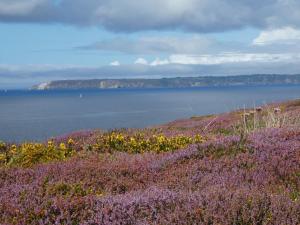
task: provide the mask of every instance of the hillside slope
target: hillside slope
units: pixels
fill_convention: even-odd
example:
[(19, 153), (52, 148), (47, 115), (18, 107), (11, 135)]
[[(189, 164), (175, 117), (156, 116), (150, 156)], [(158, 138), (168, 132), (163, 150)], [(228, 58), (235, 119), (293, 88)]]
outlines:
[[(174, 224), (300, 224), (300, 100), (276, 105), (271, 105), (251, 110), (243, 110), (226, 114), (192, 118), (178, 121), (156, 127), (140, 130), (118, 130), (108, 135), (102, 131), (86, 132), (79, 132), (56, 138), (53, 145), (64, 143), (76, 151), (71, 157), (53, 162), (34, 164), (30, 166), (23, 166), (17, 162), (9, 164), (3, 164), (0, 170), (0, 220), (2, 224)], [(1, 151), (10, 151), (19, 147), (6, 144)], [(137, 145), (146, 151), (140, 152), (130, 151)], [(180, 136), (191, 137), (191, 140), (183, 139), (171, 139)]]

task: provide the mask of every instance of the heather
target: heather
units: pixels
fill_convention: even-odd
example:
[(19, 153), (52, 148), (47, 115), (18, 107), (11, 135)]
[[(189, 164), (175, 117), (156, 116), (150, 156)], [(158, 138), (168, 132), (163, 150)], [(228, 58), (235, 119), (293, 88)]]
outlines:
[(294, 101), (255, 109), (244, 109), (226, 114), (191, 118), (177, 121), (157, 127), (140, 130), (133, 129), (117, 130), (109, 132), (97, 131), (79, 132), (50, 140), (45, 143), (1, 144), (2, 165), (0, 171), (0, 224), (229, 224), (300, 224), (300, 133), (299, 122), (300, 102)]

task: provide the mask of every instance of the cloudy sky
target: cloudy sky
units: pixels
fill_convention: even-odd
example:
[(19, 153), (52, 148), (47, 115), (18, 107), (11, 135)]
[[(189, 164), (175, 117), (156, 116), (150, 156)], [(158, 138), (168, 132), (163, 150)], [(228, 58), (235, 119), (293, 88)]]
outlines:
[(29, 87), (36, 83), (60, 79), (143, 77), (151, 78), (179, 76), (220, 75), (251, 74), (255, 73), (290, 74), (300, 73), (300, 0), (149, 0), (0, 0), (0, 88), (20, 88)]

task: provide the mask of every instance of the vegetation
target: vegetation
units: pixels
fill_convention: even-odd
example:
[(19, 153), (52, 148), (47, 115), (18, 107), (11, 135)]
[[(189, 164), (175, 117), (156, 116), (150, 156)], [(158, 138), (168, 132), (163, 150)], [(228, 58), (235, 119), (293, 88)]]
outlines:
[(9, 166), (16, 166), (29, 167), (36, 164), (40, 163), (44, 163), (59, 160), (63, 160), (67, 158), (73, 156), (74, 152), (72, 148), (72, 139), (70, 139), (67, 145), (62, 143), (58, 146), (55, 145), (53, 141), (48, 141), (48, 144), (34, 143), (25, 143), (17, 146), (13, 144), (9, 146), (2, 142), (0, 145), (2, 146), (2, 152), (0, 155), (0, 163)]
[(151, 129), (137, 130), (117, 130), (109, 132), (79, 132), (53, 139), (46, 143), (0, 144), (0, 224), (184, 224), (287, 224), (296, 225), (300, 223), (300, 100), (278, 105), (271, 105), (261, 108), (240, 111), (208, 117), (195, 117), (184, 120), (180, 120)]
[[(204, 140), (200, 135), (196, 135), (193, 137), (184, 136), (168, 137), (162, 134), (158, 135), (153, 135), (148, 138), (141, 132), (136, 133), (133, 135), (124, 134), (120, 132), (107, 132), (109, 133), (104, 133), (98, 136), (95, 143), (84, 146), (85, 152), (112, 153), (115, 152), (124, 152), (132, 154), (151, 152), (159, 153), (177, 150), (186, 147), (190, 144), (202, 143)], [(39, 143), (26, 143), (19, 145), (7, 145), (3, 142), (0, 143), (0, 165), (30, 167), (36, 164), (64, 160), (75, 155), (77, 153), (74, 147), (74, 140), (70, 138), (65, 142), (67, 143), (62, 142), (58, 144), (55, 144), (54, 140), (47, 141), (47, 144)]]

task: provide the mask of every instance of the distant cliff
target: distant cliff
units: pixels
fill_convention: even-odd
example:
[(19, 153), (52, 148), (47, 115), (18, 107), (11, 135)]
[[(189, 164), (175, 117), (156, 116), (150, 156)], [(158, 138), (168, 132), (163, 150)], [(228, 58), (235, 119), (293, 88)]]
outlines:
[(288, 84), (300, 84), (300, 75), (242, 75), (240, 76), (226, 76), (214, 77), (210, 76), (204, 77), (190, 77), (186, 78), (182, 77), (174, 78), (150, 79), (102, 79), (80, 80), (65, 80), (53, 81), (36, 85), (31, 88), (37, 90), (67, 89), (105, 89), (128, 88), (177, 88), (198, 87), (221, 86), (261, 85)]

